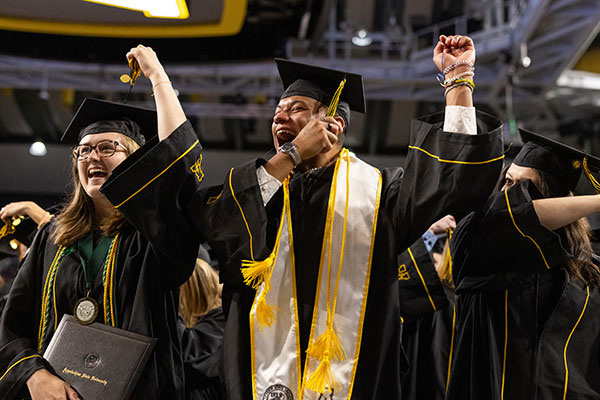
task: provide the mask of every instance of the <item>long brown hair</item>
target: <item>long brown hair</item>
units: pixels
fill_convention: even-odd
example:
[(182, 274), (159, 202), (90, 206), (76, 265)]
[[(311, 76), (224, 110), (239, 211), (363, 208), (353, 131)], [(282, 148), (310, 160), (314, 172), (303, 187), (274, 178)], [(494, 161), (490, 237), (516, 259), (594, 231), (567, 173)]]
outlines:
[[(572, 256), (568, 259), (567, 264), (570, 276), (578, 279), (589, 285), (600, 286), (600, 271), (592, 260), (593, 249), (591, 243), (592, 232), (587, 218), (583, 217), (568, 225), (563, 228), (569, 245)], [(546, 197), (560, 197), (560, 190), (556, 181), (551, 175), (540, 170), (536, 170), (540, 178), (539, 191)], [(569, 191), (567, 196), (573, 196), (573, 192)]]
[[(86, 235), (90, 230), (94, 228), (95, 210), (92, 200), (85, 191), (80, 181), (77, 165), (78, 161), (74, 156), (72, 159), (72, 180), (73, 190), (68, 199), (66, 204), (55, 218), (54, 229), (52, 233), (52, 238), (56, 245), (70, 246)], [(125, 219), (119, 211), (113, 208), (108, 218), (106, 218), (98, 228), (101, 230), (104, 235), (112, 236), (123, 229), (127, 223)], [(122, 134), (118, 141), (126, 150), (128, 156), (138, 149), (139, 145), (132, 139)]]
[[(563, 228), (565, 233), (572, 257), (567, 260), (567, 269), (571, 278), (576, 278), (589, 285), (600, 286), (600, 269), (592, 262), (593, 249), (591, 243), (592, 232), (587, 218), (583, 217)], [(538, 190), (547, 198), (565, 196), (553, 176), (540, 170), (534, 168), (540, 178)], [(503, 187), (506, 179), (507, 166), (503, 170), (501, 175), (497, 183), (496, 189), (499, 190)], [(573, 192), (569, 191), (567, 196), (573, 196)]]
[(219, 284), (219, 278), (217, 272), (206, 262), (197, 258), (195, 268), (193, 273), (186, 283), (183, 284), (180, 289), (180, 301), (179, 310), (182, 315), (186, 327), (190, 328), (194, 326), (199, 318), (216, 308), (221, 306), (221, 301), (222, 285)]

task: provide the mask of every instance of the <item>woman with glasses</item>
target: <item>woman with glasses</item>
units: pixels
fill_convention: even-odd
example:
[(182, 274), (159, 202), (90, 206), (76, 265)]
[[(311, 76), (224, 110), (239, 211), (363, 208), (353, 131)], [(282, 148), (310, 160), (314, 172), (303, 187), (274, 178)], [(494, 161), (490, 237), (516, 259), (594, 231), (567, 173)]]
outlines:
[[(175, 130), (194, 130), (186, 118), (167, 75), (152, 49), (140, 45), (127, 54), (128, 59), (136, 58), (143, 74), (152, 82), (156, 111), (93, 99), (86, 99), (66, 131), (63, 140), (74, 141), (72, 165), (73, 188), (64, 207), (37, 235), (15, 281), (0, 323), (0, 398), (5, 399), (20, 399), (29, 395), (34, 399), (79, 399), (76, 390), (59, 378), (43, 356), (63, 315), (72, 314), (83, 324), (97, 322), (158, 339), (153, 352), (133, 392), (136, 399), (184, 399), (183, 365), (177, 333), (178, 287), (188, 279), (194, 268), (198, 245), (197, 234), (178, 221), (186, 216), (182, 209), (186, 203), (177, 197), (186, 184), (180, 161), (197, 153), (178, 151), (180, 147), (191, 148), (187, 143), (171, 146), (165, 138)], [(164, 156), (173, 161), (170, 168), (155, 174), (151, 165), (140, 169), (167, 190), (155, 194), (153, 201), (133, 207), (123, 214), (117, 204), (112, 205), (102, 191), (119, 193), (123, 187), (112, 183), (119, 173), (138, 161), (136, 150), (146, 143), (146, 147), (159, 149), (167, 143)], [(142, 189), (153, 194), (150, 181)]]

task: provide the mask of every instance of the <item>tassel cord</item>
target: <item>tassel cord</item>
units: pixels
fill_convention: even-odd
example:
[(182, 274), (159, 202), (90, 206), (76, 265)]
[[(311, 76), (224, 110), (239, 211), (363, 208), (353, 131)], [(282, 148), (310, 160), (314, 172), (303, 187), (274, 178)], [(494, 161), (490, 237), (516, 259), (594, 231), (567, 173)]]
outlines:
[(588, 158), (587, 156), (583, 158), (583, 169), (586, 176), (598, 194), (599, 192), (600, 194), (600, 184), (594, 177), (591, 173), (591, 172), (588, 166)]

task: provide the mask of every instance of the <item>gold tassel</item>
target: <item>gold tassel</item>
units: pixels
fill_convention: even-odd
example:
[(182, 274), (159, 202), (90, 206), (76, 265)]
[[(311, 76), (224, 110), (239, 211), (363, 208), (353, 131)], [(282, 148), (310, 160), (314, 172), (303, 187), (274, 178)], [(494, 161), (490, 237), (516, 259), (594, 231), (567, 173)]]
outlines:
[(331, 117), (335, 116), (339, 102), (339, 101), (341, 94), (346, 82), (346, 78), (344, 78), (341, 82), (336, 91), (330, 104), (326, 115)]
[(270, 327), (274, 323), (276, 319), (275, 311), (280, 310), (276, 307), (271, 305), (266, 304), (266, 296), (267, 290), (265, 289), (261, 294), (257, 302), (256, 309), (256, 314), (259, 324), (260, 332), (266, 326)]
[(583, 169), (585, 174), (587, 178), (593, 186), (597, 193), (600, 193), (600, 183), (594, 178), (589, 169), (588, 164), (588, 158), (586, 155), (583, 160)]
[(322, 393), (329, 392), (331, 388), (339, 392), (342, 388), (340, 384), (337, 381), (331, 369), (330, 359), (327, 356), (320, 364), (317, 368), (310, 376), (306, 384), (307, 389), (315, 392)]
[(309, 356), (316, 358), (322, 361), (326, 353), (332, 355), (332, 357), (340, 361), (344, 360), (347, 356), (338, 336), (333, 327), (327, 327), (326, 331), (317, 338), (308, 348), (306, 352)]
[(129, 75), (125, 74), (121, 75), (120, 80), (124, 83), (128, 83), (131, 85), (129, 86), (134, 86), (136, 79), (140, 76), (141, 72), (141, 69), (136, 59), (135, 58), (131, 58), (128, 62), (130, 69), (130, 73)]
[(246, 285), (251, 287), (256, 290), (265, 280), (268, 276), (276, 257), (276, 251), (274, 250), (267, 258), (261, 261), (246, 260), (242, 260), (242, 266), (241, 271)]
[(2, 228), (0, 228), (0, 239), (4, 237), (14, 233), (16, 231), (12, 222), (6, 222)]

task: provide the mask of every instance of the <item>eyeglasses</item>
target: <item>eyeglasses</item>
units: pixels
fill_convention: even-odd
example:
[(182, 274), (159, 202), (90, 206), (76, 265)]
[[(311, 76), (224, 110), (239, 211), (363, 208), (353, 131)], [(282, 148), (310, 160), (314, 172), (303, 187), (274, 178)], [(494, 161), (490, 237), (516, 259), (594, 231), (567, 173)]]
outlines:
[(88, 159), (91, 154), (94, 149), (100, 157), (104, 158), (111, 157), (117, 150), (117, 146), (125, 147), (118, 142), (110, 140), (99, 141), (96, 145), (81, 144), (73, 147), (72, 149), (73, 157), (80, 161)]

